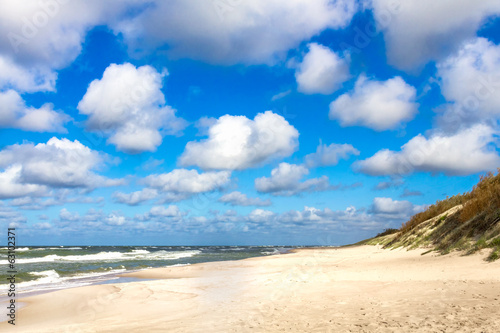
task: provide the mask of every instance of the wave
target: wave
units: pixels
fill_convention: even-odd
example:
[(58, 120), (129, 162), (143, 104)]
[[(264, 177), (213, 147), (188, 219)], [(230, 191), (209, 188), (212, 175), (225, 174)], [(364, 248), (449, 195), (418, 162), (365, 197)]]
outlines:
[(51, 270), (36, 272), (30, 272), (31, 275), (40, 276), (38, 279), (19, 283), (17, 285), (17, 289), (25, 291), (31, 291), (59, 289), (83, 286), (88, 285), (107, 280), (114, 279), (118, 279), (114, 275), (126, 271), (126, 269), (122, 268), (120, 269), (116, 269), (105, 272), (98, 272), (82, 273), (70, 276), (61, 277), (55, 270)]
[[(82, 248), (80, 247), (51, 247), (47, 249), (51, 250), (82, 250)], [(46, 248), (41, 248), (44, 249)]]
[(109, 261), (144, 260), (173, 260), (192, 257), (202, 252), (197, 250), (189, 251), (162, 251), (150, 252), (146, 250), (134, 250), (130, 252), (101, 252), (96, 254), (60, 256), (55, 254), (37, 258), (28, 258), (24, 259), (20, 258), (16, 260), (16, 263), (21, 264), (47, 262), (59, 262), (82, 261)]
[[(31, 250), (27, 247), (19, 247), (21, 248), (16, 248), (15, 251), (27, 251)], [(8, 247), (3, 247), (1, 248), (0, 249), (1, 250), (8, 250)]]
[[(30, 249), (27, 247), (20, 247), (15, 249), (18, 251), (26, 251)], [(10, 248), (8, 247), (0, 247), (0, 250), (7, 250)]]
[(261, 253), (265, 255), (273, 255), (280, 254), (283, 252), (278, 249), (274, 248), (273, 251), (262, 251)]
[(245, 248), (239, 247), (232, 247), (230, 248), (225, 249), (223, 248), (218, 250), (221, 251), (238, 251), (245, 250)]

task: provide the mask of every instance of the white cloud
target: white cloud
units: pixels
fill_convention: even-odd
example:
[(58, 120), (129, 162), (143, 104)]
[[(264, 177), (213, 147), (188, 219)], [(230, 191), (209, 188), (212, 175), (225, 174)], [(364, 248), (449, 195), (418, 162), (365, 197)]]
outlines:
[(79, 219), (79, 214), (75, 212), (76, 213), (69, 212), (66, 208), (62, 208), (60, 211), (59, 216), (60, 220), (69, 221), (73, 221)]
[(360, 152), (350, 144), (337, 144), (333, 143), (329, 145), (324, 144), (320, 143), (317, 148), (316, 152), (305, 156), (305, 164), (308, 168), (312, 168), (320, 166), (332, 166), (338, 164), (340, 159), (348, 159), (352, 155), (359, 155)]
[(476, 125), (452, 135), (435, 134), (428, 139), (420, 134), (401, 147), (401, 151), (397, 152), (385, 149), (378, 152), (373, 156), (355, 164), (355, 168), (364, 173), (371, 175), (402, 175), (411, 173), (415, 171), (438, 173), (444, 173), (448, 175), (465, 175), (494, 170), (500, 165), (500, 158), (495, 148), (490, 146), (494, 139), (495, 131), (486, 125)]
[(458, 52), (437, 64), (437, 74), (440, 79), (441, 91), (443, 95), (451, 104), (446, 108), (444, 114), (439, 117), (438, 121), (442, 127), (454, 129), (480, 122), (499, 118), (500, 114), (500, 47), (483, 38), (477, 38), (464, 44)]
[(317, 93), (324, 94), (330, 94), (340, 88), (341, 84), (350, 78), (349, 69), (349, 64), (347, 60), (339, 56), (327, 47), (314, 43), (308, 44), (309, 52), (305, 55), (303, 60), (298, 66), (295, 75), (298, 86), (298, 91), (307, 94), (313, 94)]
[(149, 200), (156, 198), (158, 194), (157, 190), (149, 188), (146, 188), (139, 191), (136, 191), (128, 194), (120, 192), (115, 192), (113, 195), (113, 199), (117, 202), (129, 205), (134, 206)]
[[(239, 215), (233, 210), (228, 210), (224, 212), (215, 211), (211, 214), (202, 216), (193, 216), (190, 212), (182, 211), (175, 205), (167, 206), (154, 206), (147, 212), (136, 215), (132, 218), (125, 216), (118, 212), (106, 213), (92, 209), (83, 215), (65, 210), (61, 210), (60, 219), (54, 222), (60, 232), (80, 232), (90, 227), (94, 230), (111, 230), (110, 227), (115, 227), (117, 232), (132, 233), (138, 230), (155, 234), (169, 232), (186, 232), (192, 234), (199, 234), (223, 232), (261, 232), (266, 233), (279, 231), (283, 234), (294, 234), (306, 232), (317, 232), (319, 236), (328, 233), (352, 233), (352, 230), (373, 232), (382, 230), (389, 227), (397, 227), (412, 214), (421, 210), (423, 206), (415, 206), (406, 201), (395, 201), (389, 198), (375, 198), (369, 210), (356, 208), (352, 206), (348, 207), (344, 210), (321, 209), (309, 206), (305, 206), (302, 210), (291, 210), (280, 213), (262, 209), (255, 209), (246, 215)], [(0, 203), (0, 223), (4, 211), (6, 218), (12, 216), (14, 212), (4, 210)]]
[(228, 64), (243, 63), (252, 64), (265, 63), (269, 64), (285, 58), (287, 51), (298, 46), (302, 42), (328, 28), (341, 28), (347, 26), (358, 6), (352, 1), (337, 0), (333, 1), (323, 0), (261, 0), (232, 2), (224, 1), (207, 1), (179, 0), (177, 1), (157, 1), (138, 16), (114, 26), (115, 31), (122, 33), (131, 51), (136, 53), (145, 50), (151, 50), (168, 45), (167, 54), (170, 58), (187, 57), (219, 64)]
[(269, 199), (265, 200), (258, 198), (249, 198), (246, 194), (236, 191), (226, 194), (219, 198), (219, 202), (231, 204), (233, 206), (270, 206), (271, 202)]
[(111, 227), (120, 227), (120, 230), (125, 230), (122, 228), (131, 227), (130, 219), (119, 212), (104, 213), (102, 210), (89, 209), (85, 214), (81, 215), (77, 212), (71, 212), (64, 208), (60, 210), (59, 217), (55, 224), (57, 225), (58, 230), (71, 233), (80, 232), (88, 232), (89, 227), (93, 231), (100, 230), (105, 230), (109, 231)]
[[(9, 204), (23, 210), (43, 210), (53, 206), (61, 206), (70, 203), (80, 203), (98, 205), (96, 204), (101, 204), (105, 201), (103, 197), (92, 197), (88, 195), (88, 190), (84, 188), (76, 189), (67, 188), (49, 189), (43, 186), (43, 191), (38, 192), (32, 191), (25, 196), (10, 200)], [(27, 184), (19, 184), (19, 179), (16, 180), (17, 185), (28, 186), (37, 186), (39, 185)], [(12, 191), (10, 191), (10, 197), (12, 197)]]
[(409, 70), (421, 67), (429, 61), (441, 59), (452, 52), (465, 40), (473, 37), (481, 25), (490, 16), (500, 14), (500, 3), (496, 0), (471, 1), (467, 0), (408, 0), (396, 2), (392, 0), (371, 0), (374, 11), (374, 15), (378, 28), (384, 32), (384, 37), (387, 47), (387, 56), (389, 63), (396, 65), (400, 69)]
[(10, 166), (6, 168), (4, 172), (0, 172), (0, 199), (16, 198), (21, 197), (28, 195), (41, 195), (45, 193), (48, 187), (42, 185), (32, 184), (22, 184), (21, 178), (22, 166), (16, 164)]
[(261, 222), (266, 222), (270, 219), (275, 216), (275, 213), (271, 211), (260, 209), (255, 209), (248, 215), (248, 219), (249, 221), (258, 223)]
[(226, 115), (219, 118), (216, 123), (209, 128), (208, 139), (200, 141), (192, 141), (187, 144), (184, 152), (178, 160), (182, 166), (195, 165), (203, 169), (217, 169), (240, 170), (257, 166), (273, 158), (290, 156), (298, 146), (298, 131), (281, 116), (269, 111), (255, 115), (254, 121), (242, 116), (236, 116)]
[(413, 204), (408, 201), (398, 201), (391, 198), (383, 197), (376, 197), (373, 201), (372, 207), (371, 209), (374, 214), (381, 215), (400, 215), (407, 216), (413, 214)]
[(72, 0), (71, 2), (61, 0), (33, 1), (19, 1), (13, 2), (6, 0), (1, 0), (0, 20), (2, 24), (0, 28), (0, 87), (12, 88), (22, 92), (49, 91), (55, 90), (56, 70), (64, 68), (68, 65), (80, 54), (85, 35), (92, 27), (102, 24), (114, 24), (127, 10), (140, 1), (134, 0), (101, 2), (97, 1)]
[(175, 205), (171, 205), (166, 208), (163, 206), (155, 206), (151, 208), (150, 213), (151, 216), (156, 216), (173, 217), (180, 216), (181, 214), (179, 208)]
[(286, 163), (280, 163), (279, 166), (271, 171), (271, 177), (263, 177), (255, 179), (255, 187), (257, 191), (264, 193), (270, 193), (273, 195), (282, 195), (286, 196), (293, 195), (303, 192), (307, 192), (324, 191), (336, 188), (329, 183), (329, 179), (325, 176), (309, 179), (302, 182), (301, 181), (303, 177), (309, 174), (309, 170), (305, 167), (301, 165), (297, 165)]
[(181, 212), (177, 205), (169, 205), (168, 207), (162, 206), (153, 206), (150, 211), (143, 214), (139, 214), (135, 216), (135, 219), (139, 221), (149, 221), (153, 220), (160, 221), (180, 221), (186, 213)]
[(18, 197), (24, 195), (37, 193), (43, 190), (45, 186), (57, 188), (62, 187), (91, 189), (103, 186), (111, 186), (122, 184), (121, 180), (108, 179), (93, 172), (105, 164), (105, 157), (78, 142), (65, 139), (58, 139), (53, 137), (46, 144), (42, 143), (35, 145), (28, 143), (18, 144), (5, 147), (0, 153), (0, 167), (5, 169), (2, 176), (8, 187), (3, 187), (3, 197)]
[(104, 219), (105, 223), (109, 225), (118, 226), (125, 224), (126, 220), (124, 216), (121, 216), (114, 213), (112, 213)]
[(116, 146), (118, 150), (133, 153), (139, 153), (145, 151), (155, 151), (162, 141), (162, 134), (177, 134), (185, 128), (186, 123), (183, 119), (175, 117), (175, 110), (165, 104), (165, 98), (161, 90), (162, 86), (162, 79), (167, 73), (159, 73), (153, 68), (149, 66), (143, 66), (138, 68), (128, 63), (121, 65), (112, 64), (105, 70), (102, 79), (91, 82), (85, 95), (78, 105), (79, 112), (89, 116), (86, 124), (88, 130), (101, 132), (109, 137), (107, 142)]
[(319, 209), (312, 207), (304, 206), (304, 208), (302, 211), (296, 210), (291, 210), (284, 213), (280, 215), (277, 219), (279, 222), (288, 224), (290, 223), (298, 225), (307, 225), (307, 224), (311, 225), (317, 223), (326, 222), (324, 218), (320, 216), (325, 212), (332, 211), (326, 208), (324, 212)]
[(395, 128), (412, 119), (417, 112), (417, 104), (414, 102), (416, 94), (415, 88), (409, 85), (400, 77), (395, 77), (386, 81), (381, 81), (371, 80), (362, 75), (357, 80), (353, 91), (340, 96), (330, 104), (329, 118), (339, 120), (341, 126), (354, 126), (358, 125), (368, 127), (378, 131), (382, 131)]
[(44, 67), (38, 68), (39, 67), (26, 68), (19, 65), (7, 57), (0, 54), (0, 89), (14, 89), (18, 91), (25, 92), (48, 91), (54, 91), (57, 77), (56, 73), (49, 69)]
[(15, 90), (9, 90), (4, 92), (0, 92), (0, 127), (9, 128), (18, 128), (26, 131), (47, 132), (66, 132), (63, 124), (69, 120), (68, 115), (54, 111), (52, 104), (45, 104), (39, 108), (27, 107), (21, 96)]
[(227, 171), (198, 173), (196, 170), (176, 169), (168, 173), (151, 175), (144, 179), (144, 183), (148, 186), (162, 192), (171, 192), (175, 194), (193, 194), (207, 192), (217, 190), (228, 184), (230, 180), (231, 172)]

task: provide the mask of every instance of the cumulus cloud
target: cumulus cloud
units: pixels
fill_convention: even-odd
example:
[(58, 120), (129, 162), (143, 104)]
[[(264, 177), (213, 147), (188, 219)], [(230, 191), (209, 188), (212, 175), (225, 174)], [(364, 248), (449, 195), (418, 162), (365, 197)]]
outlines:
[(156, 221), (163, 222), (170, 221), (168, 222), (176, 221), (180, 221), (186, 213), (182, 212), (181, 211), (178, 206), (174, 205), (170, 205), (168, 206), (154, 206), (147, 212), (143, 214), (137, 214), (134, 218), (135, 220), (140, 221), (148, 222), (149, 221)]
[(4, 199), (22, 197), (28, 195), (41, 195), (45, 193), (48, 187), (42, 185), (34, 184), (24, 184), (21, 179), (22, 166), (18, 165), (13, 165), (8, 167), (2, 172), (0, 172), (0, 199)]
[(343, 82), (347, 81), (350, 77), (349, 70), (349, 64), (347, 60), (339, 56), (327, 47), (314, 43), (308, 44), (309, 51), (304, 57), (302, 61), (298, 66), (295, 75), (298, 86), (298, 91), (307, 94), (313, 94), (317, 93), (324, 94), (330, 94), (337, 90)]
[(220, 117), (214, 125), (210, 126), (207, 139), (200, 141), (192, 141), (187, 143), (185, 150), (179, 159), (179, 163), (183, 166), (196, 165), (203, 169), (217, 169), (240, 170), (257, 166), (274, 158), (290, 156), (298, 147), (298, 131), (281, 116), (269, 111), (257, 114), (253, 121), (244, 116), (235, 116), (227, 115)]
[(165, 98), (161, 90), (162, 86), (162, 79), (167, 72), (160, 73), (150, 66), (136, 67), (128, 63), (122, 65), (112, 64), (105, 70), (102, 79), (91, 82), (85, 95), (79, 103), (78, 108), (81, 113), (89, 116), (86, 125), (89, 131), (98, 131), (108, 136), (107, 142), (116, 146), (118, 150), (130, 153), (139, 153), (145, 151), (155, 151), (162, 141), (162, 134), (177, 134), (184, 129), (187, 123), (182, 119), (175, 116), (175, 110), (165, 104)]
[(273, 195), (282, 195), (286, 196), (295, 195), (304, 192), (324, 191), (338, 188), (338, 186), (333, 186), (331, 185), (327, 176), (323, 176), (319, 178), (313, 178), (300, 182), (304, 177), (309, 174), (309, 170), (305, 166), (286, 163), (280, 163), (277, 168), (274, 168), (271, 172), (271, 177), (263, 177), (255, 179), (255, 187), (259, 192), (266, 193), (270, 193)]
[(405, 218), (411, 216), (414, 210), (414, 206), (411, 202), (407, 201), (400, 201), (385, 197), (375, 197), (373, 201), (371, 209), (372, 213), (381, 216), (401, 216), (401, 218)]
[(57, 75), (55, 72), (46, 67), (24, 67), (16, 63), (7, 56), (0, 54), (0, 89), (14, 89), (21, 92), (53, 91), (55, 90), (55, 86)]
[(170, 194), (174, 196), (171, 201), (176, 201), (184, 199), (194, 194), (218, 190), (227, 185), (230, 181), (231, 172), (227, 171), (199, 173), (197, 170), (176, 169), (168, 173), (158, 174), (147, 176), (143, 181), (147, 186), (160, 192)]
[(255, 209), (248, 215), (248, 219), (249, 221), (258, 223), (261, 222), (266, 222), (276, 215), (274, 212), (266, 210), (260, 209)]
[(27, 107), (21, 96), (15, 90), (8, 90), (4, 92), (0, 92), (0, 127), (7, 128), (18, 128), (26, 131), (47, 132), (66, 132), (64, 125), (70, 118), (66, 115), (62, 113), (54, 111), (52, 104), (45, 104), (39, 108)]
[(106, 224), (116, 226), (121, 226), (121, 225), (125, 224), (126, 220), (124, 216), (121, 216), (114, 213), (111, 213), (110, 215), (106, 217), (104, 221), (105, 221)]
[(103, 186), (112, 186), (122, 184), (122, 180), (112, 180), (99, 175), (94, 172), (105, 164), (105, 157), (97, 152), (83, 145), (77, 140), (71, 141), (67, 139), (58, 139), (54, 137), (46, 143), (40, 143), (36, 145), (29, 143), (18, 144), (5, 147), (0, 153), (0, 168), (5, 169), (1, 174), (6, 186), (1, 188), (3, 197), (16, 197), (39, 193), (48, 187), (57, 188), (84, 188), (91, 189)]
[(233, 206), (270, 206), (271, 202), (269, 199), (265, 200), (258, 198), (249, 198), (246, 194), (236, 191), (229, 193), (224, 195), (217, 200), (223, 203), (227, 203)]
[(359, 209), (353, 206), (348, 207), (344, 210), (333, 210), (329, 208), (319, 209), (318, 208), (305, 206), (303, 210), (291, 210), (275, 216), (269, 221), (279, 227), (283, 227), (293, 225), (295, 229), (304, 230), (310, 229), (336, 231), (347, 231), (355, 229), (359, 231), (366, 230), (379, 230), (390, 227), (397, 227), (412, 215), (414, 211), (418, 211), (419, 207), (415, 206), (408, 202), (398, 201), (394, 201), (389, 198), (375, 198), (369, 210)]
[[(61, 210), (59, 219), (54, 222), (60, 232), (80, 232), (91, 226), (93, 230), (115, 230), (119, 232), (132, 233), (136, 231), (156, 233), (164, 232), (186, 232), (192, 234), (205, 233), (236, 232), (262, 232), (279, 231), (290, 234), (307, 232), (330, 233), (351, 233), (352, 230), (372, 232), (390, 227), (397, 227), (414, 213), (419, 211), (423, 207), (413, 205), (406, 201), (396, 201), (389, 198), (376, 198), (368, 210), (351, 206), (343, 210), (334, 210), (327, 208), (320, 209), (315, 207), (306, 206), (301, 210), (291, 210), (280, 213), (258, 208), (245, 215), (240, 215), (231, 209), (224, 212), (216, 211), (209, 215), (201, 216), (194, 216), (189, 212), (181, 211), (176, 205), (164, 206), (155, 206), (145, 213), (136, 215), (132, 218), (125, 216), (118, 212), (107, 213), (91, 209), (83, 215), (65, 209)], [(0, 223), (2, 220), (2, 208), (0, 204)]]
[(172, 217), (181, 216), (179, 208), (175, 205), (171, 205), (167, 207), (161, 206), (155, 206), (151, 208), (150, 212), (149, 212), (151, 216), (159, 216)]
[(418, 171), (422, 172), (443, 173), (450, 175), (465, 175), (494, 170), (500, 165), (500, 158), (495, 148), (491, 146), (496, 132), (490, 127), (483, 125), (476, 125), (452, 135), (436, 134), (427, 139), (422, 134), (414, 137), (397, 152), (385, 149), (381, 150), (371, 157), (355, 164), (355, 168), (364, 173), (371, 175), (403, 175)]
[(352, 155), (359, 155), (360, 152), (350, 144), (337, 144), (333, 143), (329, 145), (324, 144), (320, 143), (315, 153), (309, 154), (305, 156), (305, 165), (310, 168), (321, 166), (332, 166), (338, 164), (340, 159), (348, 159)]
[(0, 16), (1, 23), (0, 30), (0, 86), (11, 88), (24, 92), (45, 91), (51, 91), (55, 90), (56, 70), (66, 67), (80, 54), (82, 46), (86, 33), (94, 26), (102, 24), (112, 24), (121, 18), (123, 14), (141, 3), (135, 0), (99, 2), (79, 0), (69, 2), (65, 1), (53, 0), (55, 1), (18, 1), (14, 2), (2, 1)]
[(484, 38), (477, 38), (464, 44), (457, 53), (450, 56), (437, 64), (438, 76), (442, 94), (450, 103), (445, 109), (444, 113), (439, 117), (438, 122), (444, 128), (454, 130), (472, 125), (476, 123), (500, 118), (500, 46), (496, 45)]
[(444, 0), (440, 1), (428, 0), (408, 0), (397, 2), (390, 0), (371, 0), (375, 19), (379, 30), (383, 31), (386, 44), (388, 61), (399, 68), (405, 70), (411, 70), (422, 66), (429, 61), (441, 59), (451, 53), (458, 48), (462, 41), (473, 37), (482, 24), (490, 16), (500, 14), (500, 3), (495, 0), (486, 0), (478, 2), (474, 2), (467, 0)]
[[(69, 203), (80, 203), (98, 205), (96, 204), (101, 204), (105, 201), (103, 197), (92, 197), (88, 196), (87, 189), (72, 189), (68, 188), (48, 189), (44, 187), (44, 190), (37, 193), (36, 191), (30, 191), (27, 196), (19, 197), (9, 201), (9, 205), (17, 207), (18, 209), (29, 210), (43, 210), (53, 206), (60, 206)], [(29, 184), (30, 187), (35, 185)], [(10, 196), (12, 198), (12, 191)], [(28, 186), (27, 184), (22, 186)]]
[(59, 213), (59, 216), (60, 220), (69, 221), (73, 221), (79, 218), (79, 214), (75, 212), (76, 213), (69, 212), (66, 208), (62, 208)]
[(340, 96), (330, 104), (329, 118), (333, 120), (338, 120), (341, 126), (354, 126), (358, 125), (368, 127), (378, 131), (393, 129), (410, 120), (414, 117), (417, 112), (417, 105), (414, 101), (416, 96), (416, 92), (415, 88), (409, 85), (400, 77), (395, 77), (386, 81), (378, 81), (369, 79), (362, 75), (357, 80), (353, 91)]
[(157, 190), (149, 188), (144, 188), (144, 189), (130, 193), (116, 192), (112, 195), (115, 202), (126, 204), (132, 206), (134, 206), (149, 200), (156, 198), (158, 194)]
[(231, 65), (237, 63), (255, 64), (262, 63), (270, 64), (285, 58), (288, 50), (298, 46), (302, 42), (328, 28), (343, 28), (349, 23), (357, 8), (356, 3), (352, 1), (338, 0), (333, 1), (323, 0), (298, 1), (272, 0), (241, 1), (236, 3), (217, 1), (176, 0), (176, 1), (156, 1), (137, 16), (121, 22), (114, 26), (115, 31), (123, 34), (124, 38), (133, 54), (143, 50), (151, 50), (168, 45), (167, 54), (170, 58), (186, 57), (217, 64)]
[(54, 220), (58, 230), (71, 233), (80, 232), (88, 232), (88, 229), (95, 230), (109, 230), (114, 227), (120, 227), (119, 231), (124, 229), (121, 228), (130, 227), (131, 223), (131, 219), (123, 215), (122, 213), (114, 211), (109, 213), (106, 213), (101, 210), (90, 209), (82, 215), (77, 212), (68, 211), (66, 208), (60, 209), (59, 220)]

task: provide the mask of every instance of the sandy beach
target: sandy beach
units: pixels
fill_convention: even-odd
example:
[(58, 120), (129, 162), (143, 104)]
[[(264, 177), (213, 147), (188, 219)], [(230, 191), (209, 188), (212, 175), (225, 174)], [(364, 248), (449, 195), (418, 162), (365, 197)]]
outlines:
[(130, 277), (156, 279), (129, 283), (98, 285), (63, 290), (18, 300), (27, 305), (18, 311), (15, 327), (4, 322), (0, 323), (1, 332), (277, 332), (500, 332), (500, 262), (487, 263), (484, 259), (487, 253), (465, 256), (455, 253), (443, 256), (432, 253), (421, 255), (425, 250), (386, 250), (373, 246), (357, 246), (337, 249), (302, 249), (290, 254), (254, 258), (237, 261), (215, 262), (176, 267), (153, 269), (127, 274)]

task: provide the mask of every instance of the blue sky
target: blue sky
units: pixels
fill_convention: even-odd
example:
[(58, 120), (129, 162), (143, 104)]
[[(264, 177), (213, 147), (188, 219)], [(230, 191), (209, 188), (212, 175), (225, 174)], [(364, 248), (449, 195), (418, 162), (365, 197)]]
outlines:
[(480, 175), (499, 168), (498, 139), (500, 111), (500, 4), (496, 1), (433, 1), (429, 0), (315, 1), (177, 1), (133, 0), (100, 2), (48, 0), (38, 1), (0, 2), (0, 129), (0, 224), (16, 227), (19, 243), (27, 245), (105, 245), (269, 244), (342, 245), (364, 239), (390, 227), (396, 227), (436, 200), (472, 189)]

